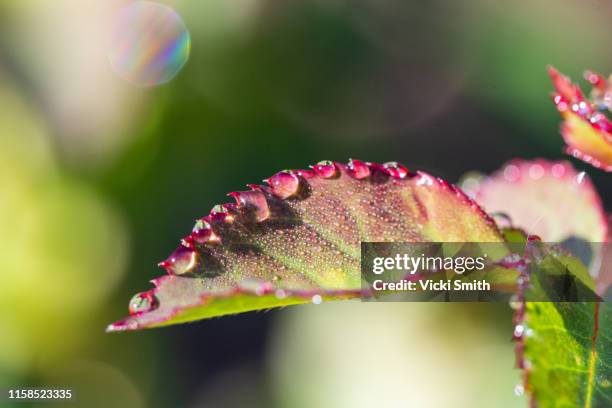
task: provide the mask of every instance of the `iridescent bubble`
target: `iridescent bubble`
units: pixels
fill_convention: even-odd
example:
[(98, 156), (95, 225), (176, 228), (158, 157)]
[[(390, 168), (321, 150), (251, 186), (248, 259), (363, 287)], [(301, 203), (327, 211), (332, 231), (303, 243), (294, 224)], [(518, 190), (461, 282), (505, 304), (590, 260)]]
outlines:
[(148, 1), (136, 1), (121, 7), (115, 15), (112, 23), (108, 54), (111, 66), (116, 73), (127, 81), (139, 86), (153, 86), (165, 83), (173, 79), (187, 61), (190, 51), (190, 35), (180, 16), (168, 6)]

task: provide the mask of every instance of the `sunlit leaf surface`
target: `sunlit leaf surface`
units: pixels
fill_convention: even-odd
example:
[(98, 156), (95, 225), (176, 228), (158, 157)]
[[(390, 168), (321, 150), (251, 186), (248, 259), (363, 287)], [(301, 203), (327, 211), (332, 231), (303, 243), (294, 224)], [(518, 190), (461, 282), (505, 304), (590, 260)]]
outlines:
[(358, 297), (362, 295), (360, 273), (360, 241), (418, 242), (422, 241), (499, 242), (502, 238), (494, 222), (464, 193), (448, 183), (422, 172), (413, 173), (395, 162), (381, 165), (353, 160), (347, 164), (322, 162), (307, 170), (282, 171), (269, 178), (266, 186), (251, 185), (249, 191), (230, 193), (237, 203), (215, 206), (209, 215), (197, 221), (192, 233), (183, 239), (180, 247), (161, 265), (168, 271), (168, 275), (152, 280), (156, 288), (136, 295), (130, 302), (130, 316), (109, 326), (109, 332), (167, 325), (210, 317), (293, 304)]

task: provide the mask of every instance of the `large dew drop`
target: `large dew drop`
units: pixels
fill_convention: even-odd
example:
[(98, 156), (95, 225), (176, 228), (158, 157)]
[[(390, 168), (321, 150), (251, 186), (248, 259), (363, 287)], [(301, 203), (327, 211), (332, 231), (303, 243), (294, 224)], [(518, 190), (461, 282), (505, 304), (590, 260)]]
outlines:
[(272, 190), (273, 194), (283, 199), (285, 199), (294, 195), (298, 192), (299, 188), (299, 179), (296, 175), (289, 171), (280, 171), (265, 181), (270, 185)]
[(108, 48), (108, 55), (112, 68), (119, 76), (136, 85), (145, 87), (159, 85), (167, 82), (174, 78), (187, 61), (190, 50), (190, 35), (180, 16), (173, 10), (167, 6), (157, 3), (146, 1), (135, 1), (119, 9), (115, 15), (112, 24)]

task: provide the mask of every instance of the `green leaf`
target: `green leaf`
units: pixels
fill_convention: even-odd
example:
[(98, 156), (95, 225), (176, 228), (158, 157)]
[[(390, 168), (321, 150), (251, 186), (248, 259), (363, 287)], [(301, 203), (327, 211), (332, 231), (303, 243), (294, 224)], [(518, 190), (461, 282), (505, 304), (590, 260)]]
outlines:
[[(514, 336), (517, 341), (517, 354), (518, 366), (524, 369), (525, 386), (531, 397), (533, 405), (541, 408), (560, 407), (606, 408), (612, 406), (612, 308), (610, 303), (594, 301), (579, 302), (525, 302), (518, 309), (515, 318), (516, 323)], [(565, 269), (591, 289), (595, 286), (586, 269), (577, 259), (552, 247), (547, 248), (540, 246), (545, 249), (539, 256), (537, 268), (546, 269), (552, 273)], [(542, 287), (543, 283), (535, 272), (529, 276), (531, 286)]]
[[(526, 293), (519, 293), (520, 302), (516, 313), (514, 337), (517, 342), (517, 365), (524, 370), (525, 387), (532, 400), (532, 407), (579, 407), (602, 408), (612, 406), (612, 379), (611, 374), (612, 362), (612, 316), (609, 303), (585, 302), (524, 302), (524, 296), (529, 295), (529, 299), (559, 300), (544, 276), (552, 278), (566, 274), (575, 278), (578, 284), (574, 286), (583, 299), (591, 297), (596, 286), (587, 269), (578, 259), (553, 246), (538, 241), (527, 244), (526, 258), (531, 260), (530, 271), (523, 277), (530, 286), (522, 286)], [(574, 170), (568, 162), (551, 162), (539, 159), (530, 161), (514, 160), (490, 177), (478, 181), (471, 191), (482, 206), (489, 212), (499, 212), (508, 215), (515, 227), (503, 230), (506, 241), (516, 243), (527, 242), (527, 235), (535, 234), (550, 242), (579, 238), (590, 243), (605, 265), (610, 256), (607, 244), (609, 227), (600, 198), (587, 176)], [(603, 294), (610, 279), (603, 268), (597, 279), (597, 293)]]
[(421, 172), (411, 173), (404, 167), (396, 163), (381, 165), (352, 160), (347, 164), (322, 162), (307, 170), (279, 172), (267, 180), (268, 186), (252, 186), (250, 191), (230, 193), (237, 203), (215, 206), (209, 216), (197, 221), (194, 231), (183, 240), (183, 244), (162, 264), (170, 274), (152, 281), (156, 288), (135, 296), (130, 303), (131, 316), (109, 326), (109, 332), (160, 326), (235, 313), (308, 302), (318, 303), (324, 300), (354, 298), (362, 295), (360, 271), (360, 241), (415, 242), (503, 242), (495, 223), (461, 191), (448, 183)]

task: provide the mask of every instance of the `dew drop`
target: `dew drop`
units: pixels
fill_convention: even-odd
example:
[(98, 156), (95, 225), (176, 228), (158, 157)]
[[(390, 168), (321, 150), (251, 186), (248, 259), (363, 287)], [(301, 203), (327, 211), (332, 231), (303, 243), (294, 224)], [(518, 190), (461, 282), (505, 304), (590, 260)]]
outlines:
[(114, 16), (108, 43), (108, 56), (111, 67), (122, 78), (135, 85), (146, 87), (163, 84), (174, 78), (188, 60), (190, 49), (190, 35), (181, 17), (168, 6), (150, 1), (135, 1), (120, 8)]
[(522, 337), (525, 329), (523, 325), (519, 324), (515, 326), (513, 334), (514, 338), (516, 338), (517, 339)]
[(220, 242), (220, 238), (216, 235), (210, 226), (210, 224), (206, 222), (203, 228), (194, 229), (194, 230), (190, 236), (193, 241), (201, 245), (209, 243), (216, 243)]
[(566, 172), (566, 168), (563, 164), (557, 163), (552, 166), (551, 171), (552, 175), (557, 178), (560, 178), (564, 176)]
[(387, 170), (391, 177), (398, 179), (402, 179), (406, 177), (409, 173), (408, 169), (404, 166), (400, 164), (397, 162), (388, 162), (383, 164), (383, 167)]
[(312, 296), (311, 300), (313, 304), (317, 304), (317, 305), (322, 303), (323, 299), (322, 299), (321, 295), (317, 294)]
[(298, 192), (299, 188), (299, 180), (298, 176), (288, 171), (281, 171), (270, 177), (267, 181), (272, 189), (272, 193), (277, 196), (283, 199), (290, 197), (294, 195)]
[(522, 302), (521, 302), (516, 294), (515, 294), (511, 296), (509, 303), (510, 307), (514, 310), (518, 310), (521, 306)]
[(312, 168), (317, 175), (324, 178), (334, 178), (337, 174), (337, 169), (334, 163), (328, 160), (324, 160), (317, 163), (316, 165), (312, 166)]
[(524, 386), (521, 384), (517, 384), (514, 388), (514, 394), (517, 396), (522, 396), (524, 393)]
[(191, 271), (197, 265), (197, 252), (194, 250), (181, 245), (165, 260), (159, 263), (158, 265), (164, 268), (170, 274), (181, 275)]
[(196, 232), (203, 229), (209, 229), (210, 227), (210, 225), (206, 220), (202, 219), (198, 219), (195, 224), (192, 230), (194, 232)]
[(235, 199), (238, 205), (252, 211), (255, 217), (255, 220), (259, 222), (266, 220), (270, 215), (270, 211), (264, 193), (258, 190), (250, 190), (252, 191), (234, 192), (228, 194)]
[(576, 180), (577, 184), (581, 185), (584, 184), (586, 177), (586, 172), (582, 171), (576, 176)]
[(141, 292), (132, 297), (129, 303), (129, 312), (131, 315), (148, 312), (155, 309), (158, 305), (156, 297), (150, 292)]
[(606, 80), (602, 76), (595, 72), (591, 71), (586, 71), (584, 74), (584, 78), (592, 85), (595, 87), (599, 87), (605, 84)]
[(538, 164), (534, 164), (530, 166), (528, 171), (529, 173), (530, 178), (534, 179), (532, 180), (537, 180), (543, 177), (545, 172), (544, 168), (542, 165)]
[(352, 176), (357, 179), (362, 179), (368, 177), (371, 173), (370, 169), (366, 163), (358, 160), (351, 159), (348, 164), (348, 168)]
[(477, 192), (481, 184), (485, 178), (483, 174), (476, 172), (469, 172), (460, 179), (458, 184), (462, 191), (466, 194), (471, 198), (475, 198)]
[(247, 292), (253, 293), (258, 296), (264, 295), (272, 289), (272, 285), (268, 282), (262, 281), (263, 280), (248, 278), (250, 279), (245, 279), (238, 284), (239, 288)]
[(520, 170), (517, 165), (512, 164), (508, 164), (504, 169), (503, 174), (505, 179), (510, 182), (516, 182), (520, 177)]
[(427, 174), (423, 173), (421, 173), (416, 184), (419, 186), (433, 186), (434, 182), (434, 181), (433, 177)]
[(210, 212), (212, 214), (223, 214), (227, 213), (227, 212), (226, 208), (222, 205), (221, 204), (218, 204), (214, 205)]
[(211, 221), (222, 222), (226, 222), (230, 223), (234, 221), (234, 216), (229, 213), (229, 209), (233, 208), (235, 212), (234, 204), (217, 204), (211, 209), (209, 217)]
[(192, 236), (190, 235), (186, 237), (181, 239), (181, 245), (189, 249), (194, 249), (194, 240)]
[(568, 101), (560, 95), (555, 95), (554, 100), (554, 102), (559, 112), (564, 112), (568, 110)]

